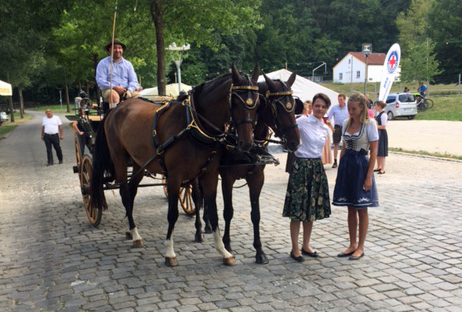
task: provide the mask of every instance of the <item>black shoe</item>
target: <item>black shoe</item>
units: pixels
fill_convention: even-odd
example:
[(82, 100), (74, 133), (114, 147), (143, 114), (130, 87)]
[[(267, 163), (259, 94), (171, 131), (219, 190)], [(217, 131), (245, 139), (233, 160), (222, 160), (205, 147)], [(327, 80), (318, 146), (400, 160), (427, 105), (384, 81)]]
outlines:
[(290, 255), (290, 257), (296, 261), (302, 263), (300, 262), (304, 262), (304, 260), (303, 256), (295, 257), (291, 250)]
[(358, 260), (364, 256), (365, 255), (364, 251), (361, 255), (356, 257), (352, 255), (349, 257), (349, 260)]
[(335, 160), (332, 166), (332, 168), (337, 168), (337, 161)]
[(301, 252), (304, 255), (306, 255), (310, 257), (315, 258), (319, 257), (319, 254), (315, 251), (316, 252), (311, 252), (305, 251), (302, 247)]
[(54, 164), (52, 163), (48, 163), (47, 166), (52, 166)]
[(59, 160), (59, 164), (63, 164), (63, 163), (62, 159), (60, 162)]
[(343, 253), (343, 252), (337, 255), (339, 257), (348, 257), (352, 255), (355, 251), (352, 251), (348, 253)]

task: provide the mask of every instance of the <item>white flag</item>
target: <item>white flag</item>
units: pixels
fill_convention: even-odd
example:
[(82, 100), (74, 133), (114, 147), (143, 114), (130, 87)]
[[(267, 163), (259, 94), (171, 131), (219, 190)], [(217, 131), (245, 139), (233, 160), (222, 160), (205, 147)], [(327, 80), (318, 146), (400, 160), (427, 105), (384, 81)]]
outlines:
[(401, 52), (399, 44), (397, 42), (391, 46), (386, 56), (383, 68), (382, 78), (380, 86), (379, 98), (378, 99), (385, 102), (395, 78), (398, 74), (398, 69), (401, 57)]

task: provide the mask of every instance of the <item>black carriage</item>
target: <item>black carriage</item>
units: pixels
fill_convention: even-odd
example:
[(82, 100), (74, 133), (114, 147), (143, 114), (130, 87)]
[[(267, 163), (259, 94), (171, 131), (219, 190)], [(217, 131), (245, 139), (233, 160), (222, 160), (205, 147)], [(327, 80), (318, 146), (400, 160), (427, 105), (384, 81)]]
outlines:
[[(107, 205), (105, 197), (103, 195), (103, 209), (99, 209), (96, 205), (92, 204), (91, 195), (91, 179), (92, 175), (95, 141), (97, 130), (104, 117), (104, 110), (97, 105), (92, 105), (90, 99), (83, 94), (77, 97), (75, 101), (76, 119), (76, 125), (83, 135), (79, 135), (76, 131), (74, 137), (74, 141), (76, 160), (76, 164), (73, 168), (74, 173), (78, 174), (83, 201), (87, 215), (90, 224), (96, 227), (100, 224), (102, 216), (102, 211), (107, 209)], [(184, 212), (188, 215), (194, 215), (195, 211), (195, 206), (192, 199), (192, 185), (187, 185), (180, 189), (180, 196), (179, 200)], [(140, 187), (157, 186), (163, 186), (165, 194), (167, 196), (166, 187), (166, 179), (164, 176), (159, 183), (147, 183), (139, 185)], [(153, 101), (155, 105), (163, 105), (173, 98), (166, 96), (158, 96)], [(103, 190), (118, 189), (118, 185), (105, 182)], [(154, 179), (159, 179), (154, 175), (145, 171), (144, 176)], [(133, 176), (132, 168), (130, 165), (128, 176)]]

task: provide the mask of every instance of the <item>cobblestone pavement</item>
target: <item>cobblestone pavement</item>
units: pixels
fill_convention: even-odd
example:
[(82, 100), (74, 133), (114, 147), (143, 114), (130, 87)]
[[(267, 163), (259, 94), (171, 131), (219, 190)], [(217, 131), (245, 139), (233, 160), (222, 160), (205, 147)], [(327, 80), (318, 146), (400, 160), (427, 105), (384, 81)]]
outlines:
[[(281, 216), (288, 176), (282, 166), (268, 166), (261, 200), (262, 222), (262, 241), (270, 263), (262, 266), (255, 263), (248, 191), (246, 187), (234, 190), (235, 215), (232, 226), (232, 244), (237, 263), (233, 268), (221, 265), (221, 256), (215, 251), (212, 236), (206, 234), (203, 244), (194, 243), (194, 219), (181, 213), (173, 236), (180, 266), (172, 268), (164, 266), (164, 240), (167, 228), (166, 215), (167, 203), (161, 187), (141, 188), (135, 203), (135, 217), (146, 246), (140, 249), (131, 248), (131, 241), (125, 240), (125, 231), (128, 227), (119, 195), (112, 191), (105, 191), (110, 210), (104, 212), (101, 225), (97, 228), (90, 227), (83, 208), (77, 175), (71, 172), (75, 161), (71, 128), (66, 128), (63, 144), (65, 164), (46, 167), (45, 145), (39, 139), (39, 122), (37, 118), (15, 130), (7, 139), (0, 141), (0, 232), (0, 311), (11, 311), (244, 311), (462, 311), (462, 305), (462, 194), (462, 162), (439, 160), (393, 153), (388, 158), (387, 173), (377, 177), (381, 207), (369, 210), (370, 226), (365, 249), (366, 256), (359, 261), (337, 258), (337, 254), (346, 248), (348, 241), (345, 207), (334, 207), (330, 219), (315, 222), (311, 244), (320, 254), (319, 259), (308, 259), (300, 265), (289, 258), (290, 242), (287, 219)], [(326, 166), (331, 192), (335, 181), (336, 170)], [(285, 154), (276, 151), (275, 155), (285, 164)], [(217, 204), (222, 207), (221, 194)]]

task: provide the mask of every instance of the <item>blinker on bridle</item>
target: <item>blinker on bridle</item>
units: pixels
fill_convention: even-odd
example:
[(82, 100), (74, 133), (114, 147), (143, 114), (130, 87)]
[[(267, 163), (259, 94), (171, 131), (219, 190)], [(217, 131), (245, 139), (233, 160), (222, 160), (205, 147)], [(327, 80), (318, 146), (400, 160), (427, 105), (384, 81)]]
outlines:
[[(272, 93), (268, 90), (267, 91), (265, 94), (265, 97), (268, 98), (274, 96), (281, 96), (279, 97), (288, 96), (292, 96), (293, 92), (291, 91), (276, 92)], [(294, 107), (290, 101), (289, 101), (285, 103), (287, 104), (282, 104), (282, 101), (281, 103), (286, 110), (286, 111), (291, 112)], [(279, 100), (278, 102), (280, 102)]]
[(255, 108), (258, 102), (258, 97), (256, 101), (253, 100), (251, 94), (252, 91), (258, 92), (259, 91), (259, 87), (257, 86), (236, 86), (232, 85), (231, 87), (231, 91), (241, 90), (245, 90), (249, 91), (248, 94), (247, 100), (244, 101), (238, 94), (234, 94), (239, 97), (244, 104), (245, 102), (246, 108), (251, 109)]

